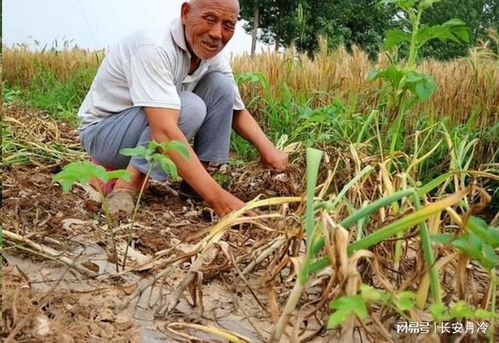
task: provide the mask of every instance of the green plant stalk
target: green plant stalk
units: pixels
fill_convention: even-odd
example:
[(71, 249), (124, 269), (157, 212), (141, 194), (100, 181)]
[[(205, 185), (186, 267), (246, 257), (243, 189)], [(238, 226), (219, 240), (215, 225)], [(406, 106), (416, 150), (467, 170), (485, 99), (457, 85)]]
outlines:
[[(417, 36), (419, 29), (421, 17), (423, 10), (418, 10), (416, 16), (413, 21), (413, 14), (410, 12), (408, 13), (412, 26), (411, 40), (409, 52), (408, 61), (406, 67), (409, 69), (413, 69), (416, 61), (418, 48), (417, 40)], [(397, 139), (400, 133), (400, 129), (404, 118), (406, 113), (406, 90), (400, 95), (399, 108), (399, 112), (396, 119), (394, 128), (392, 132), (392, 136), (390, 146), (390, 153), (392, 157), (396, 147)]]
[(415, 21), (412, 21), (412, 30), (411, 41), (408, 58), (407, 67), (411, 69), (414, 67), (416, 61), (418, 48), (417, 41), (416, 37), (419, 31), (420, 21), (421, 21), (421, 17), (423, 10), (419, 10), (416, 16)]
[(366, 132), (369, 126), (369, 125), (373, 119), (374, 118), (378, 115), (378, 110), (372, 110), (362, 127), (357, 137), (356, 143), (359, 144), (361, 143), (365, 132)]
[[(497, 289), (497, 285), (496, 268), (491, 268), (489, 274), (490, 272), (491, 292), (491, 311), (492, 313), (496, 313), (496, 305)], [(494, 315), (491, 319), (490, 328), (488, 335), (489, 342), (493, 343), (494, 342), (495, 334), (495, 317)]]
[(125, 270), (127, 256), (129, 248), (129, 246), (133, 238), (133, 231), (136, 219), (136, 217), (142, 196), (145, 189), (146, 184), (152, 170), (152, 165), (153, 164), (149, 163), (149, 167), (142, 184), (135, 204), (133, 213), (132, 215), (130, 227), (128, 231), (128, 235), (127, 242), (124, 255), (123, 264), (123, 270)]
[(408, 189), (399, 191), (383, 198), (379, 199), (375, 201), (363, 208), (357, 211), (345, 219), (341, 222), (341, 226), (347, 229), (358, 221), (371, 214), (383, 207), (387, 206), (396, 201), (415, 193), (415, 189)]
[[(395, 248), (393, 260), (394, 260), (394, 269), (397, 270), (399, 269), (401, 259), (403, 250), (402, 246), (402, 242), (401, 238), (403, 234), (402, 232), (401, 232), (397, 234), (398, 241), (397, 239), (395, 242)], [(392, 206), (393, 210), (394, 208), (394, 213), (398, 213), (399, 211), (399, 207), (397, 206)]]
[(389, 237), (404, 231), (426, 220), (433, 215), (442, 211), (446, 208), (451, 206), (460, 201), (462, 197), (470, 192), (472, 188), (466, 188), (456, 193), (423, 208), (413, 213), (403, 217), (374, 232), (373, 233), (358, 241), (349, 244), (347, 250), (349, 255), (358, 250), (368, 248), (380, 242)]
[(298, 271), (298, 277), (292, 291), (287, 300), (282, 313), (274, 327), (269, 338), (269, 342), (279, 342), (291, 315), (295, 309), (308, 280), (308, 273), (310, 261), (312, 260), (312, 248), (316, 240), (316, 236), (314, 212), (314, 198), (319, 166), (321, 161), (323, 152), (319, 150), (311, 148), (307, 148), (306, 152), (307, 170), (306, 208), (305, 217), (305, 229), (307, 241), (306, 253), (303, 262)]
[[(358, 222), (367, 218), (371, 214), (375, 212), (381, 208), (389, 205), (398, 200), (416, 193), (414, 189), (408, 189), (399, 191), (383, 198), (379, 199), (368, 205), (358, 210), (342, 221), (340, 224), (343, 228), (348, 229), (353, 225)], [(324, 238), (319, 238), (319, 242), (314, 241), (314, 245), (317, 244), (324, 245)], [(357, 241), (359, 241), (361, 237), (357, 237)]]
[(402, 241), (401, 239), (403, 235), (403, 232), (399, 232), (397, 235), (397, 239), (395, 242), (395, 248), (393, 260), (394, 264), (394, 269), (398, 271), (402, 254), (403, 249), (402, 248)]
[[(420, 227), (420, 233), (421, 241), (423, 249), (423, 254), (426, 265), (429, 267), (429, 274), (430, 288), (432, 293), (434, 304), (441, 304), (441, 290), (438, 270), (434, 268), (435, 263), (435, 259), (432, 248), (431, 244), (431, 240), (429, 235), (427, 226), (425, 222), (421, 222)], [(413, 194), (412, 198), (417, 211), (421, 209), (420, 201), (417, 195)]]
[(314, 206), (315, 188), (317, 183), (318, 171), (322, 156), (322, 151), (308, 147), (306, 152), (307, 168), (307, 180), (306, 201), (305, 224), (305, 229), (307, 241), (307, 247), (304, 264), (298, 274), (298, 281), (303, 285), (306, 283), (308, 275), (308, 266), (313, 258), (311, 248), (316, 239), (314, 211)]
[[(404, 90), (400, 96), (398, 107), (398, 111), (396, 119), (394, 123), (390, 128), (392, 132), (390, 144), (390, 156), (393, 158), (396, 147), (397, 141), (402, 125), (403, 119), (406, 113), (405, 105), (406, 99), (406, 91)], [(390, 170), (391, 163), (388, 166), (388, 170)], [(399, 92), (398, 88), (396, 91)]]

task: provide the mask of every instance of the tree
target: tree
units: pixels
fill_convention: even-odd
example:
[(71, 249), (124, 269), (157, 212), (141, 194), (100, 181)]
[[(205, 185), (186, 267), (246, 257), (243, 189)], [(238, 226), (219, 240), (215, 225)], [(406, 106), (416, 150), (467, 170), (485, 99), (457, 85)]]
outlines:
[(288, 0), (241, 0), (241, 18), (250, 22), (244, 27), (248, 33), (254, 31), (255, 25), (252, 25), (256, 13), (258, 13), (258, 27), (262, 30), (258, 38), (265, 43), (273, 43), (277, 46), (282, 45), (286, 47), (294, 43), (299, 51), (313, 52), (318, 46), (317, 35), (326, 36), (331, 47), (335, 47), (343, 43), (349, 48), (354, 44), (359, 45), (373, 56), (377, 53), (385, 31), (389, 26), (394, 13), (376, 6), (377, 0)]
[(467, 24), (470, 35), (470, 42), (466, 44), (460, 44), (450, 41), (443, 43), (439, 41), (430, 42), (421, 52), (421, 57), (434, 57), (440, 59), (445, 59), (462, 56), (466, 55), (469, 48), (477, 45), (479, 40), (487, 40), (487, 35), (486, 30), (489, 28), (494, 28), (499, 31), (499, 0), (462, 0), (458, 1), (450, 0), (444, 0), (434, 4), (432, 8), (425, 12), (422, 17), (422, 23), (430, 26), (436, 24), (440, 24), (452, 18), (458, 18), (462, 20)]
[(395, 14), (395, 9), (392, 7), (382, 7), (378, 6), (378, 0), (352, 0), (348, 1), (338, 0), (323, 1), (322, 8), (319, 16), (314, 16), (315, 20), (317, 24), (311, 26), (315, 29), (327, 33), (328, 38), (334, 48), (340, 44), (345, 44), (348, 49), (353, 45), (358, 45), (373, 57), (377, 55), (380, 46), (383, 41), (385, 32), (392, 26), (392, 20)]
[(288, 37), (294, 33), (294, 14), (299, 2), (298, 0), (240, 0), (241, 11), (240, 12), (240, 18), (246, 20), (248, 23), (244, 25), (245, 32), (252, 34), (254, 42), (252, 40), (252, 55), (254, 52), (257, 35), (257, 30), (261, 29), (260, 35), (258, 39), (267, 44), (276, 44), (276, 48)]

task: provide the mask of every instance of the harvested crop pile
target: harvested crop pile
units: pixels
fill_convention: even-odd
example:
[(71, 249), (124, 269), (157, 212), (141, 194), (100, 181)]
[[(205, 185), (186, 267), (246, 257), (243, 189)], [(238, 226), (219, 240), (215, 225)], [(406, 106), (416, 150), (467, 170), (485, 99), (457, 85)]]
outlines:
[(44, 162), (44, 167), (51, 163), (60, 163), (66, 161), (82, 159), (83, 155), (79, 143), (77, 132), (67, 124), (56, 120), (47, 114), (27, 107), (11, 105), (4, 108), (2, 135), (3, 161), (4, 165), (20, 164), (30, 162), (40, 165), (40, 162)]

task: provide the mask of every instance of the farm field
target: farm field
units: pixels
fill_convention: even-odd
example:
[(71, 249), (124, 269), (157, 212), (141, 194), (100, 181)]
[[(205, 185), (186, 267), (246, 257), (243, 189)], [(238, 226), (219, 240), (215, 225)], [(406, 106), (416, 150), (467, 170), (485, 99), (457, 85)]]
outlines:
[(497, 285), (499, 234), (499, 56), (485, 46), (474, 48), (467, 57), (449, 61), (424, 60), (412, 65), (392, 65), (384, 53), (373, 63), (359, 48), (330, 50), (324, 41), (314, 58), (291, 51), (233, 57), (232, 64), (245, 102), (272, 140), (290, 154), (290, 167), (282, 172), (262, 169), (252, 148), (238, 137), (233, 137), (231, 163), (211, 171), (216, 180), (247, 203), (245, 210), (255, 210), (255, 216), (244, 216), (244, 210), (219, 219), (202, 203), (178, 197), (179, 182), (151, 183), (144, 193), (134, 219), (112, 218), (102, 210), (100, 194), (78, 179), (67, 192), (53, 178), (69, 164), (88, 160), (78, 142), (76, 112), (104, 55), (82, 50), (31, 52), (22, 48), (3, 48), (2, 279), (2, 339), (6, 342), (194, 342), (490, 342), (499, 341)]

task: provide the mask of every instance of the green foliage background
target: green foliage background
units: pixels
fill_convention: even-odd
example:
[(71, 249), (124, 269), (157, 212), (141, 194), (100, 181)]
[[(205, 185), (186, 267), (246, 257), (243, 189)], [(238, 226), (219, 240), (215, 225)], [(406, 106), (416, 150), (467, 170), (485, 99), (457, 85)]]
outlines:
[[(258, 36), (261, 42), (275, 44), (276, 39), (280, 46), (287, 47), (294, 43), (298, 50), (312, 53), (318, 48), (317, 41), (317, 35), (321, 34), (327, 37), (330, 47), (334, 48), (342, 44), (350, 47), (355, 44), (366, 50), (373, 59), (379, 51), (385, 34), (390, 29), (399, 27), (407, 20), (392, 6), (379, 6), (377, 0), (289, 0), (241, 0), (241, 18), (249, 22), (244, 28), (249, 34), (252, 30), (253, 15), (255, 6), (259, 8), (260, 17), (259, 24), (260, 31)], [(459, 18), (468, 24), (471, 38), (469, 44), (461, 45), (449, 41), (444, 44), (433, 42), (422, 51), (421, 57), (434, 57), (440, 59), (447, 59), (465, 55), (469, 48), (477, 45), (479, 41), (487, 38), (486, 29), (491, 28), (499, 29), (499, 0), (444, 0), (436, 4), (422, 16), (422, 24), (429, 26), (442, 23), (452, 18)], [(300, 6), (303, 10), (303, 15), (299, 16)], [(400, 53), (405, 54), (403, 48)]]

